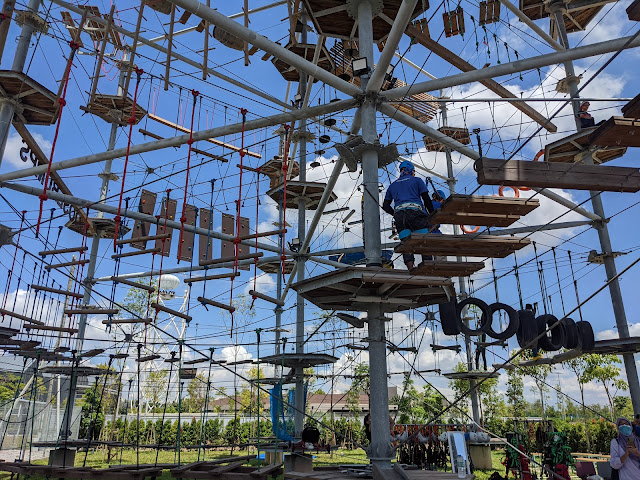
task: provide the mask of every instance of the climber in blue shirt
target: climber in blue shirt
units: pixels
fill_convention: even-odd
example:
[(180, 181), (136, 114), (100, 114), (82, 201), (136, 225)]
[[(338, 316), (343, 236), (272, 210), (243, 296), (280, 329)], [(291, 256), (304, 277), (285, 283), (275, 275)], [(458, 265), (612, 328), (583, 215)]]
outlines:
[[(415, 176), (415, 167), (412, 162), (405, 160), (400, 165), (400, 177), (391, 184), (387, 190), (382, 207), (385, 212), (393, 215), (398, 232), (406, 229), (413, 231), (429, 228), (428, 216), (433, 210), (433, 205), (425, 181)], [(409, 271), (415, 267), (415, 258), (413, 254), (403, 254), (403, 260)]]

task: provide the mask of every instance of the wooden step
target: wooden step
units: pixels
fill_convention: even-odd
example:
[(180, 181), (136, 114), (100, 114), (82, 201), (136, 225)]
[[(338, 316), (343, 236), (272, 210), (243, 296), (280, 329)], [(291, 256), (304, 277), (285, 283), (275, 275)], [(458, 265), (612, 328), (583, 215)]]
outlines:
[(584, 190), (627, 192), (637, 192), (640, 188), (640, 172), (637, 168), (594, 165), (538, 162), (514, 160), (505, 161), (500, 159), (481, 158), (476, 163), (476, 170), (478, 174), (478, 183), (482, 185), (494, 185), (517, 186), (525, 185), (529, 187), (557, 188)]
[(125, 285), (131, 286), (131, 287), (140, 289), (145, 290), (151, 293), (155, 290), (155, 287), (140, 283), (121, 278), (112, 275), (111, 280), (117, 283), (121, 283)]
[(79, 260), (66, 262), (55, 264), (46, 265), (45, 268), (47, 270), (62, 268), (71, 266), (75, 266), (84, 265), (90, 262), (89, 261), (88, 259), (84, 259), (86, 260)]
[(50, 250), (40, 251), (37, 255), (43, 256), (60, 254), (71, 253), (79, 253), (84, 252), (88, 250), (88, 246), (81, 246), (79, 247), (75, 247), (65, 248)]
[(155, 302), (152, 302), (151, 305), (152, 308), (156, 309), (156, 311), (162, 311), (171, 315), (179, 317), (184, 319), (188, 321), (192, 321), (192, 317), (188, 315), (178, 311), (169, 308), (163, 305), (161, 305)]
[(78, 329), (73, 328), (61, 327), (52, 326), (46, 325), (42, 325), (30, 323), (24, 323), (23, 326), (24, 329), (34, 330), (53, 331), (67, 333), (72, 334), (72, 335), (78, 332)]
[(411, 272), (411, 274), (432, 276), (455, 277), (462, 277), (469, 276), (485, 267), (484, 266), (484, 262), (463, 262), (440, 260), (426, 260), (417, 265)]
[(523, 216), (538, 208), (540, 204), (538, 199), (517, 198), (509, 197), (452, 194), (443, 202), (439, 210), (443, 213), (452, 213), (459, 212), (469, 214), (475, 213), (480, 214), (511, 215)]
[(445, 224), (460, 225), (468, 225), (494, 227), (508, 227), (521, 218), (520, 215), (505, 215), (485, 213), (443, 212), (438, 210), (429, 216), (429, 223), (433, 225)]
[(183, 281), (188, 284), (191, 283), (210, 280), (216, 280), (221, 279), (234, 278), (241, 275), (239, 272), (228, 272), (230, 273), (219, 274), (191, 277), (186, 277)]
[(201, 296), (196, 299), (203, 304), (204, 304), (212, 306), (226, 310), (232, 313), (235, 311), (235, 307), (205, 298)]
[[(223, 263), (228, 263), (235, 262), (236, 258), (235, 256), (226, 257), (201, 261), (199, 262), (200, 266), (205, 266)], [(237, 256), (237, 260), (244, 260), (248, 259), (259, 258), (263, 256), (263, 252), (257, 252), (255, 253), (242, 253)]]
[(149, 249), (127, 252), (118, 254), (114, 254), (110, 257), (113, 259), (118, 259), (130, 257), (147, 254), (153, 254), (158, 253), (162, 250), (159, 248), (151, 248), (153, 249)]
[(141, 323), (148, 324), (152, 323), (153, 319), (151, 318), (144, 318), (140, 319), (136, 318), (130, 318), (128, 319), (113, 319), (109, 320), (109, 319), (102, 320), (102, 324), (108, 325), (111, 324), (136, 324)]
[(40, 325), (44, 325), (44, 322), (30, 318), (30, 317), (20, 314), (1, 308), (0, 309), (0, 314), (5, 315), (22, 320), (26, 322), (35, 324)]
[(43, 291), (51, 293), (60, 294), (65, 296), (72, 297), (79, 299), (83, 298), (83, 294), (69, 291), (61, 289), (57, 289), (52, 287), (43, 286), (32, 284), (31, 287), (34, 290), (39, 291)]
[(620, 117), (614, 116), (598, 127), (589, 137), (589, 141), (591, 145), (610, 147), (640, 147), (640, 119)]
[(400, 245), (395, 248), (396, 253), (409, 253), (425, 255), (464, 256), (498, 258), (503, 258), (530, 244), (530, 239), (526, 238), (510, 237), (506, 238), (486, 235), (457, 235), (431, 234), (419, 234), (415, 232), (401, 241)]
[(119, 309), (114, 309), (94, 307), (90, 307), (88, 308), (83, 308), (65, 309), (64, 312), (65, 315), (91, 314), (102, 314), (111, 315), (119, 313)]

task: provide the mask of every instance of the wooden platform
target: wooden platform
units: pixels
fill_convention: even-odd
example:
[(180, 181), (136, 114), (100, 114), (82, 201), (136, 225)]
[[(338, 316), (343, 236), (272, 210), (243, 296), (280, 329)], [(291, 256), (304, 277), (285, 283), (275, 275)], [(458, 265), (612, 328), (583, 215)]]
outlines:
[(486, 235), (460, 235), (426, 234), (413, 233), (401, 241), (400, 245), (395, 248), (395, 253), (411, 253), (425, 255), (466, 256), (485, 258), (504, 258), (516, 251), (521, 249), (530, 244), (529, 238), (507, 237), (509, 238)]
[[(105, 218), (91, 217), (89, 220), (100, 237), (101, 238), (108, 238), (113, 239), (115, 232), (115, 223), (113, 219)], [(75, 215), (74, 218), (68, 221), (65, 225), (65, 227), (81, 235), (91, 237), (91, 232), (87, 227), (85, 235), (85, 223), (83, 219)], [(121, 224), (119, 230), (119, 235), (125, 236), (131, 229)]]
[(590, 143), (589, 136), (599, 127), (590, 127), (551, 143), (546, 146), (544, 150), (544, 162), (574, 163), (582, 161), (585, 155), (590, 152), (595, 163), (601, 164), (620, 157), (625, 154), (627, 149), (623, 146), (605, 147), (592, 147)]
[(469, 380), (471, 379), (478, 380), (486, 378), (495, 378), (499, 377), (499, 373), (491, 371), (470, 371), (466, 372), (457, 372), (445, 373), (442, 375), (449, 379), (456, 380)]
[(484, 262), (468, 262), (446, 261), (429, 260), (422, 262), (411, 271), (411, 274), (416, 275), (451, 277), (462, 277), (469, 276), (485, 267), (484, 266)]
[(453, 194), (444, 201), (439, 209), (430, 215), (430, 224), (449, 224), (506, 227), (510, 225), (539, 206), (539, 201), (535, 199), (518, 198)]
[[(258, 268), (265, 273), (270, 274), (279, 274), (282, 270), (282, 266), (281, 262), (273, 263), (258, 263)], [(285, 274), (289, 274), (293, 271), (293, 267), (295, 262), (292, 260), (286, 260), (284, 268)]]
[[(350, 2), (342, 0), (302, 0), (318, 35), (342, 38), (348, 40), (356, 37), (357, 25), (355, 19), (357, 12), (348, 11)], [(376, 15), (382, 13), (394, 20), (403, 0), (385, 0), (383, 8), (379, 11), (374, 11), (373, 22), (373, 38), (375, 43), (383, 41), (391, 31), (391, 26)], [(411, 17), (412, 20), (423, 13), (428, 6), (428, 2), (418, 2)], [(354, 7), (358, 2), (353, 2)]]
[(478, 174), (478, 184), (483, 185), (495, 185), (516, 186), (525, 185), (529, 187), (556, 188), (583, 190), (611, 191), (622, 192), (637, 192), (640, 188), (640, 172), (637, 168), (625, 167), (539, 162), (512, 160), (506, 161), (499, 159), (481, 158), (476, 163), (476, 170)]
[[(298, 209), (298, 199), (304, 198), (307, 210), (315, 210), (326, 188), (326, 184), (322, 183), (314, 182), (286, 181), (286, 204), (285, 208), (289, 208)], [(266, 194), (278, 204), (281, 203), (284, 190), (284, 182), (267, 191)], [(328, 202), (332, 202), (336, 200), (337, 196), (332, 192)]]
[(0, 70), (0, 97), (12, 99), (18, 103), (22, 109), (22, 112), (16, 111), (17, 116), (22, 124), (43, 125), (51, 125), (57, 120), (59, 104), (56, 101), (56, 94), (51, 91), (25, 74), (9, 70)]
[[(467, 145), (471, 142), (468, 129), (464, 128), (443, 126), (437, 129), (442, 133), (463, 144), (463, 145)], [(423, 139), (426, 150), (436, 152), (445, 152), (446, 146), (434, 139), (425, 136)]]
[(400, 311), (448, 301), (451, 296), (455, 294), (451, 280), (447, 278), (412, 274), (405, 270), (384, 269), (375, 267), (347, 267), (296, 283), (291, 286), (307, 300), (322, 309), (331, 310), (364, 311), (372, 304), (378, 304), (384, 312)]
[[(594, 4), (594, 6), (583, 6), (577, 5), (573, 8), (571, 4), (583, 4), (578, 0), (569, 0), (566, 2), (567, 10), (563, 17), (566, 30), (569, 33), (585, 30), (585, 28), (594, 18), (606, 4), (616, 0), (609, 0)], [(544, 18), (549, 17), (549, 12), (546, 7), (546, 3), (539, 0), (520, 0), (520, 8), (526, 16), (533, 20), (538, 20)], [(557, 38), (557, 31), (553, 21), (552, 24), (552, 37)]]
[[(147, 477), (151, 477), (155, 478), (161, 476), (162, 472), (162, 467), (153, 467), (126, 469), (118, 468), (97, 469), (90, 467), (61, 467), (45, 465), (32, 465), (25, 462), (0, 462), (0, 470), (14, 474), (29, 476), (35, 475), (47, 478), (65, 478), (82, 480), (91, 479), (114, 480), (143, 480)], [(60, 447), (65, 446), (65, 442), (61, 440)], [(114, 445), (120, 446), (122, 444), (118, 443)], [(83, 445), (86, 446), (86, 440)]]
[(252, 466), (245, 466), (243, 465), (256, 457), (248, 454), (247, 456), (243, 456), (224, 458), (211, 461), (200, 461), (180, 466), (170, 470), (172, 478), (202, 479), (216, 479), (227, 480), (231, 479), (244, 480), (267, 480), (267, 478), (272, 476), (276, 477), (282, 473), (282, 463), (258, 467)]
[(606, 147), (640, 147), (640, 119), (620, 117), (613, 116), (594, 130), (589, 137), (589, 141), (591, 145)]
[[(354, 465), (345, 465), (343, 466), (337, 466), (333, 468), (327, 468), (317, 469), (312, 472), (286, 472), (283, 478), (294, 480), (352, 480), (355, 478), (373, 478), (365, 473), (359, 475), (350, 473), (347, 469), (353, 469)], [(458, 480), (458, 474), (456, 473), (413, 469), (408, 469), (403, 472), (409, 480)], [(468, 474), (463, 478), (466, 480), (474, 480), (476, 475)]]
[(306, 368), (335, 363), (339, 358), (327, 354), (309, 353), (300, 354), (296, 353), (285, 353), (262, 357), (261, 357), (259, 362), (268, 364), (279, 365), (288, 368), (294, 368), (299, 367)]
[[(300, 74), (298, 70), (279, 58), (273, 57), (272, 62), (286, 81), (300, 82)], [(311, 62), (313, 61), (316, 49), (316, 44), (306, 44), (298, 43), (294, 45), (289, 44), (285, 48), (295, 54)], [(317, 66), (327, 71), (332, 72), (335, 68), (334, 62), (329, 53), (328, 49), (323, 45), (318, 59)]]
[[(128, 126), (134, 104), (133, 98), (114, 95), (96, 94), (93, 101), (90, 105), (79, 107), (84, 111), (95, 115), (109, 123), (116, 122), (123, 126)], [(146, 116), (147, 112), (140, 104), (135, 104), (135, 124), (137, 124)]]
[[(272, 187), (278, 185), (280, 177), (283, 173), (282, 166), (283, 168), (283, 160), (281, 156), (276, 156), (269, 160), (259, 167), (259, 171), (273, 180)], [(299, 174), (300, 170), (298, 161), (289, 159), (287, 165), (288, 178), (296, 178)]]
[[(622, 113), (625, 118), (633, 118), (635, 119), (640, 118), (640, 94), (639, 94), (621, 108)], [(640, 7), (640, 0), (638, 0), (638, 3)]]

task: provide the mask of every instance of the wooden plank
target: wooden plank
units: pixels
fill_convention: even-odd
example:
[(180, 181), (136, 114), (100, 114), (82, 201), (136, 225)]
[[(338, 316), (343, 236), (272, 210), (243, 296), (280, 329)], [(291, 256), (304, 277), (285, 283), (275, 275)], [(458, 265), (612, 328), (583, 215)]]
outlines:
[(506, 197), (487, 196), (456, 194), (451, 194), (443, 203), (440, 210), (446, 212), (482, 213), (506, 215), (517, 215), (524, 216), (540, 206), (539, 199), (533, 199)]
[(160, 215), (156, 228), (156, 234), (160, 235), (169, 233), (169, 237), (165, 239), (157, 239), (154, 246), (161, 249), (161, 254), (167, 258), (170, 254), (172, 237), (173, 235), (173, 228), (167, 227), (164, 223), (165, 220), (174, 220), (177, 207), (177, 200), (168, 198), (163, 199)]
[(633, 21), (640, 21), (640, 0), (635, 0), (627, 7), (626, 11), (628, 15), (628, 18)]
[(56, 289), (56, 288), (31, 284), (31, 289), (38, 291), (43, 291), (51, 293), (60, 294), (69, 297), (77, 298), (78, 299), (83, 298), (83, 294), (61, 289)]
[(184, 319), (188, 321), (192, 321), (192, 317), (188, 315), (178, 311), (169, 308), (163, 305), (159, 304), (155, 302), (151, 302), (151, 307), (155, 309), (157, 311), (162, 311), (171, 315), (179, 317)]
[[(639, 94), (621, 108), (624, 117), (629, 118), (640, 118), (640, 94)], [(640, 0), (637, 0), (636, 3), (640, 4)], [(640, 5), (639, 8), (640, 11)]]
[(133, 237), (129, 239), (120, 239), (115, 241), (116, 245), (127, 244), (137, 242), (145, 242), (149, 240), (156, 240), (165, 238), (165, 239), (170, 237), (169, 233), (164, 234), (156, 235), (150, 235), (142, 237)]
[(275, 298), (266, 295), (261, 293), (254, 290), (250, 290), (249, 293), (252, 296), (275, 304), (280, 306), (284, 306), (285, 302)]
[(57, 249), (41, 251), (37, 254), (43, 256), (60, 254), (69, 253), (84, 252), (88, 250), (88, 246), (82, 246), (78, 247), (73, 247)]
[(640, 147), (640, 119), (627, 118), (614, 116), (598, 127), (589, 137), (589, 142), (591, 145), (616, 147)]
[[(149, 113), (147, 115), (149, 119), (156, 121), (164, 125), (176, 130), (180, 131), (184, 133), (190, 133), (190, 130), (175, 123), (153, 114)], [(213, 138), (208, 138), (206, 141), (230, 150), (237, 152), (241, 151), (241, 148), (218, 140)], [(261, 159), (262, 155), (256, 152), (245, 150), (246, 155), (251, 157)]]
[[(121, 239), (116, 241), (116, 245), (122, 244), (124, 242), (130, 243), (133, 248), (144, 250), (146, 247), (147, 237), (149, 236), (150, 228), (150, 222), (144, 222), (136, 219), (131, 237), (132, 240), (136, 238), (140, 240), (135, 241)], [(153, 192), (143, 189), (141, 192), (138, 209), (139, 212), (149, 215), (153, 215), (157, 198), (157, 194)]]
[(257, 469), (253, 472), (250, 473), (250, 476), (254, 477), (266, 475), (270, 475), (279, 470), (283, 467), (283, 463), (278, 463), (274, 464), (262, 467), (259, 470)]
[[(213, 240), (210, 235), (199, 234), (199, 257), (198, 255), (199, 262), (203, 262), (212, 258), (212, 242)], [(199, 217), (199, 227), (208, 231), (212, 228), (211, 224), (211, 220), (210, 216), (212, 211), (207, 209), (201, 209)]]
[[(239, 228), (239, 232), (235, 232), (236, 224), (236, 218), (235, 216), (223, 213), (222, 216), (222, 233), (233, 236), (237, 235), (241, 237), (245, 236), (249, 234), (249, 219), (245, 217), (240, 217)], [(223, 258), (234, 257), (235, 253), (234, 248), (234, 243), (230, 241), (226, 241), (222, 240), (221, 245), (220, 256)], [(246, 252), (251, 248), (246, 245), (238, 244), (238, 250), (239, 256)], [(244, 270), (250, 270), (250, 265), (240, 265), (237, 269)], [(253, 258), (251, 257), (242, 257), (245, 258)]]
[(40, 325), (44, 325), (44, 322), (30, 318), (30, 317), (7, 310), (3, 308), (0, 308), (0, 314), (5, 315), (22, 320), (26, 322), (32, 323)]
[(70, 266), (86, 265), (85, 264), (89, 263), (89, 262), (88, 258), (84, 260), (79, 260), (54, 264), (46, 265), (45, 268), (47, 270), (62, 268)]
[[(410, 24), (409, 24), (405, 31), (409, 36), (415, 38), (416, 41), (463, 72), (467, 72), (476, 70), (476, 68), (446, 48), (436, 41), (425, 35), (421, 30)], [(551, 132), (557, 132), (557, 126), (550, 122), (535, 109), (523, 102), (514, 102), (510, 104), (515, 108), (518, 109), (542, 126)], [(492, 79), (478, 81), (484, 86), (502, 98), (514, 98), (514, 94)]]
[(409, 237), (402, 240), (399, 246), (395, 248), (395, 253), (410, 253), (428, 255), (462, 256), (503, 258), (520, 249), (530, 244), (530, 239), (514, 237), (500, 237), (485, 235), (459, 235), (425, 234), (412, 233)]
[(104, 314), (108, 315), (117, 314), (119, 311), (119, 309), (111, 308), (113, 309), (107, 308), (95, 308), (89, 307), (87, 308), (79, 308), (75, 309), (73, 308), (65, 309), (64, 312), (65, 315), (90, 314)]
[(155, 287), (121, 278), (112, 275), (111, 280), (115, 282), (130, 286), (131, 287), (140, 289), (148, 291), (150, 293), (154, 291)]
[[(194, 232), (185, 230), (182, 234), (182, 247), (180, 250), (179, 248), (180, 254), (178, 261), (184, 260), (187, 261), (191, 261), (193, 256), (194, 238)], [(186, 218), (185, 225), (195, 226), (198, 210), (195, 206), (187, 204), (183, 213)]]
[(134, 318), (127, 319), (110, 319), (102, 320), (102, 324), (108, 325), (113, 324), (136, 324), (140, 323), (149, 324), (153, 322), (153, 318), (144, 318), (140, 319)]
[(192, 277), (187, 277), (182, 281), (187, 284), (201, 281), (214, 280), (232, 278), (234, 278), (241, 275), (239, 272), (231, 272), (227, 273)]
[(431, 260), (427, 260), (422, 262), (411, 271), (412, 274), (421, 275), (430, 275), (450, 277), (464, 276), (468, 276), (484, 268), (484, 262), (466, 262)]
[(119, 259), (124, 258), (141, 255), (148, 254), (152, 254), (159, 253), (161, 249), (159, 248), (151, 248), (153, 249), (148, 249), (135, 251), (116, 254), (111, 255), (112, 260), (113, 259)]
[(65, 333), (74, 334), (78, 332), (78, 329), (73, 328), (59, 327), (46, 325), (42, 325), (30, 323), (24, 323), (23, 326), (24, 329), (39, 330), (49, 331), (53, 331)]
[(506, 162), (500, 159), (494, 159), (482, 158), (476, 162), (478, 177), (478, 183), (482, 185), (501, 185), (516, 186), (525, 185), (533, 187), (625, 192), (637, 192), (640, 188), (640, 170), (629, 167), (617, 167), (598, 165), (589, 165), (511, 160)]

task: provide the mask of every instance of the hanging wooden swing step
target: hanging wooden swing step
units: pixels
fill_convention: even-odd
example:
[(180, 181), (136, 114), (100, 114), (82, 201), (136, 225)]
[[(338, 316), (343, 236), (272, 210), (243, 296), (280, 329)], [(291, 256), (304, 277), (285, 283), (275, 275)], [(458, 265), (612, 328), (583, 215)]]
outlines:
[(640, 188), (640, 172), (637, 168), (595, 165), (537, 162), (514, 160), (505, 161), (501, 159), (493, 159), (483, 158), (476, 161), (475, 167), (478, 175), (478, 184), (483, 185), (525, 186), (540, 188), (559, 188), (581, 190), (611, 191), (618, 192), (637, 192)]
[(43, 291), (51, 293), (58, 294), (79, 299), (83, 297), (83, 294), (70, 291), (61, 289), (57, 289), (52, 287), (43, 286), (32, 284), (31, 287), (34, 290), (39, 291)]
[(179, 317), (184, 319), (188, 321), (192, 321), (192, 317), (186, 314), (169, 308), (163, 305), (159, 304), (155, 302), (151, 302), (151, 307), (155, 309), (157, 311), (162, 311), (169, 314), (170, 315)]
[(441, 207), (430, 215), (430, 224), (437, 224), (473, 225), (495, 227), (507, 227), (534, 210), (539, 207), (539, 200), (535, 199), (470, 195), (458, 194), (452, 194), (442, 203)]
[(58, 254), (73, 253), (79, 253), (84, 252), (88, 250), (88, 246), (81, 246), (79, 247), (73, 247), (57, 249), (41, 251), (37, 254), (40, 256), (54, 255)]
[(120, 309), (111, 308), (89, 307), (82, 307), (77, 309), (71, 308), (63, 310), (65, 315), (91, 314), (96, 314), (113, 315), (118, 313)]
[(459, 5), (456, 9), (449, 12), (443, 12), (443, 18), (444, 28), (446, 37), (454, 36), (459, 34), (464, 35), (465, 31), (465, 25), (463, 8)]
[(431, 276), (454, 277), (467, 277), (484, 268), (484, 262), (463, 262), (440, 260), (425, 260), (415, 267), (411, 272), (413, 274)]
[(117, 283), (121, 283), (127, 285), (131, 287), (140, 289), (145, 290), (151, 293), (155, 290), (155, 287), (142, 283), (136, 282), (129, 280), (117, 277), (112, 275), (111, 280)]
[(479, 14), (479, 24), (482, 25), (498, 22), (500, 19), (500, 10), (501, 4), (499, 0), (482, 0), (479, 5), (480, 9)]
[(78, 329), (74, 328), (61, 327), (35, 324), (31, 323), (24, 323), (22, 327), (26, 330), (32, 330), (53, 331), (58, 332), (67, 333), (72, 335), (78, 332)]
[(45, 267), (46, 270), (57, 269), (72, 266), (80, 266), (89, 263), (89, 259), (86, 259), (82, 260), (78, 260), (47, 265)]
[[(44, 322), (30, 318), (30, 317), (7, 310), (3, 308), (0, 308), (0, 314), (8, 316), (25, 321), (25, 322), (32, 323), (40, 325), (44, 325)], [(12, 330), (10, 329), (2, 328), (5, 330)], [(3, 331), (1, 336), (5, 336)], [(19, 333), (16, 330), (15, 333)]]
[(110, 319), (102, 320), (102, 324), (106, 325), (117, 324), (137, 324), (141, 323), (148, 324), (152, 323), (153, 319), (151, 318), (128, 318), (124, 319)]

